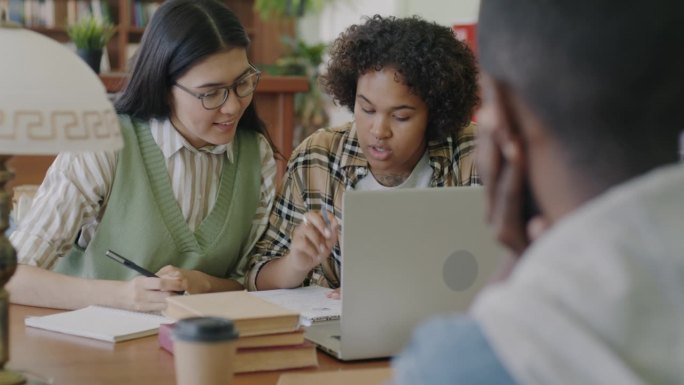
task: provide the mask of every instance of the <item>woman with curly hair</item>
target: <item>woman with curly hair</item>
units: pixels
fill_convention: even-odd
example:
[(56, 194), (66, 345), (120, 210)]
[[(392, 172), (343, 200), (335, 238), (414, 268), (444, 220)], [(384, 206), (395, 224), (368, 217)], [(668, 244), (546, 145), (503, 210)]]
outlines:
[(358, 25), (352, 25), (332, 43), (327, 75), (322, 77), (322, 84), (336, 102), (350, 109), (354, 115), (354, 121), (339, 127), (319, 130), (303, 141), (293, 153), (279, 194), (270, 217), (269, 226), (256, 247), (245, 283), (250, 290), (260, 290), (297, 287), (303, 284), (315, 284), (336, 288), (340, 285), (340, 248), (338, 242), (342, 211), (342, 196), (346, 190), (381, 190), (416, 187), (464, 186), (479, 183), (474, 164), (474, 135), (471, 116), (479, 100), (477, 94), (477, 71), (473, 54), (464, 43), (457, 40), (450, 29), (415, 17), (405, 18), (383, 17), (377, 15)]

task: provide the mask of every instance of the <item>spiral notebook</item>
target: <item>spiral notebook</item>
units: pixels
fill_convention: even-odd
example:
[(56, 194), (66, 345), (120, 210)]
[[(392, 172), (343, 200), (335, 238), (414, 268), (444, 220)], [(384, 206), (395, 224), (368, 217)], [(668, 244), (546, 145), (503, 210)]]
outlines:
[(300, 324), (304, 326), (309, 326), (315, 323), (340, 319), (341, 311), (341, 300), (328, 298), (327, 295), (332, 289), (316, 286), (306, 286), (292, 289), (282, 289), (248, 292), (251, 294), (286, 308), (300, 313)]
[(25, 325), (31, 327), (72, 335), (111, 342), (119, 342), (151, 335), (157, 334), (161, 324), (174, 322), (172, 320), (157, 314), (137, 312), (99, 306), (89, 306), (84, 308), (40, 317), (29, 317), (25, 319)]

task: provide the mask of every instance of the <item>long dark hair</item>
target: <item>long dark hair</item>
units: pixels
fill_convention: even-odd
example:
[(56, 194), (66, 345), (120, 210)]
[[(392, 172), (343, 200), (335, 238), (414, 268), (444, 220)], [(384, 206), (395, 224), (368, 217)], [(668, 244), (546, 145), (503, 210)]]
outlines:
[[(153, 118), (168, 118), (171, 111), (169, 97), (173, 83), (194, 65), (208, 56), (235, 47), (247, 49), (250, 43), (248, 35), (236, 15), (224, 4), (215, 0), (170, 0), (164, 2), (155, 13), (146, 29), (134, 61), (128, 84), (114, 105), (118, 113), (127, 114), (137, 119), (146, 120)], [(265, 136), (276, 154), (278, 153), (263, 122), (258, 116), (253, 99), (239, 121), (238, 129), (254, 130)]]

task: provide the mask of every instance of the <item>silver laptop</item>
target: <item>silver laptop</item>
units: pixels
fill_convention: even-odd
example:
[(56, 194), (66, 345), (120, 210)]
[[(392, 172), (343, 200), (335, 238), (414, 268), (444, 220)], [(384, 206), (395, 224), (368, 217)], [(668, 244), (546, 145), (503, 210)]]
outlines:
[(400, 352), (411, 336), (413, 329), (422, 321), (438, 313), (465, 311), (477, 293), (488, 281), (497, 268), (503, 252), (496, 243), (484, 220), (484, 190), (480, 187), (460, 187), (454, 188), (406, 189), (387, 191), (350, 191), (345, 193), (344, 201), (342, 243), (342, 314), (340, 320), (315, 324), (308, 328), (305, 335), (321, 349), (342, 360), (388, 357)]

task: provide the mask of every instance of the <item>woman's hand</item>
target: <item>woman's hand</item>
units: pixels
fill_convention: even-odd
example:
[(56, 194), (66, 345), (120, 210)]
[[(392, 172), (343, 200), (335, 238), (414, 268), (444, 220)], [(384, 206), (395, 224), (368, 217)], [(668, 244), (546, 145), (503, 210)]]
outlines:
[(314, 211), (310, 211), (304, 214), (303, 221), (296, 228), (292, 238), (292, 242), (289, 253), (284, 258), (286, 263), (297, 271), (307, 273), (326, 259), (331, 253), (338, 239), (338, 223), (335, 217), (330, 212), (326, 213), (331, 223), (327, 224), (323, 216), (322, 212)]
[(210, 277), (205, 273), (195, 270), (182, 269), (171, 265), (167, 265), (160, 269), (156, 274), (158, 276), (163, 279), (176, 280), (180, 282), (182, 289), (179, 291), (184, 291), (190, 294), (206, 293), (211, 291), (211, 286)]
[(121, 306), (116, 306), (132, 310), (147, 312), (164, 310), (166, 307), (166, 298), (173, 295), (175, 291), (184, 291), (183, 284), (179, 279), (167, 277), (160, 278), (139, 276), (123, 283), (123, 290), (120, 291), (121, 297), (119, 300)]
[(326, 294), (327, 298), (335, 299), (340, 300), (341, 298), (341, 290), (340, 288), (336, 288)]

